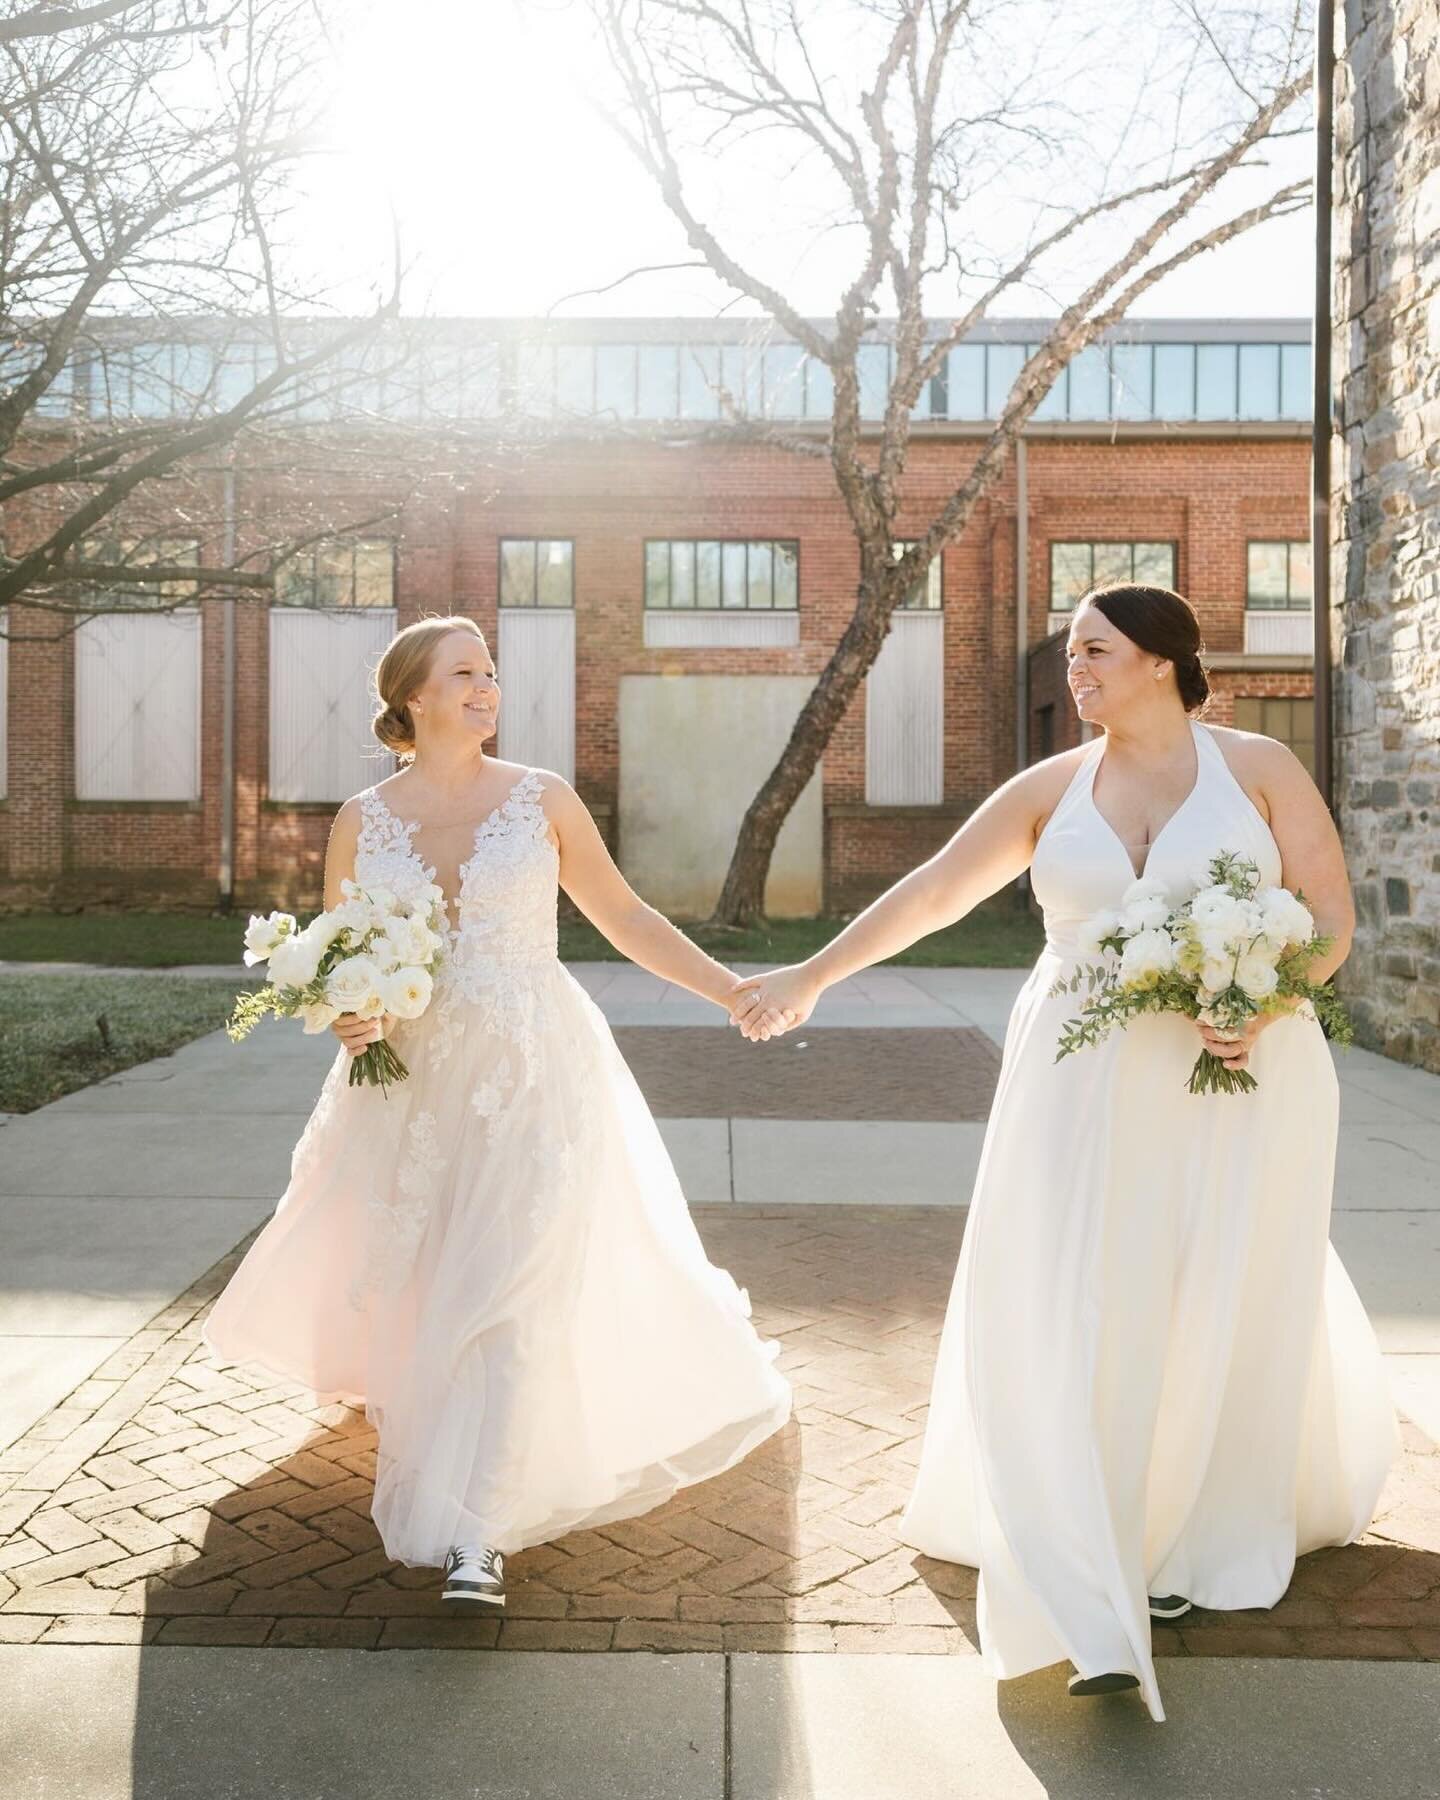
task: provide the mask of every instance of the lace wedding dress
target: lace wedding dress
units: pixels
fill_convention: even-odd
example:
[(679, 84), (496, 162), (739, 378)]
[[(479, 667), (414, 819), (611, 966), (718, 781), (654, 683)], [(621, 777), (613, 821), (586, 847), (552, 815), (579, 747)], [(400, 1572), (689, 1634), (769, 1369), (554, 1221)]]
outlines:
[[(904, 1541), (935, 1557), (980, 1568), (978, 1619), (987, 1666), (1007, 1678), (1069, 1658), (1081, 1675), (1134, 1672), (1153, 1718), (1164, 1718), (1151, 1657), (1147, 1591), (1222, 1609), (1271, 1607), (1287, 1590), (1297, 1553), (1352, 1540), (1368, 1525), (1396, 1445), (1396, 1426), (1373, 1330), (1328, 1237), (1338, 1117), (1338, 1084), (1329, 1048), (1311, 1007), (1266, 1028), (1250, 1057), (1256, 1092), (1192, 1096), (1185, 1085), (1201, 1044), (1193, 1023), (1176, 1015), (1143, 1015), (1102, 1043), (1056, 1062), (1059, 1033), (1086, 993), (1048, 995), (1054, 980), (1076, 969), (1080, 928), (1135, 879), (1129, 854), (1091, 797), (1105, 739), (1091, 745), (1037, 842), (1030, 875), (1044, 914), (1046, 943), (1013, 1008), (942, 1339), (916, 1485), (900, 1525)], [(1265, 885), (1281, 881), (1280, 850), (1207, 727), (1192, 721), (1197, 765), (1193, 790), (1151, 844), (1145, 874), (1163, 881), (1174, 903), (1207, 881), (1210, 858), (1227, 848), (1255, 860)]]
[[(256, 1362), (323, 1395), (363, 1406), (379, 1435), (374, 1514), (388, 1556), (411, 1566), (439, 1566), (454, 1542), (486, 1543), (508, 1553), (576, 1529), (638, 1514), (738, 1461), (789, 1417), (791, 1390), (750, 1322), (748, 1295), (706, 1258), (657, 1127), (600, 1011), (556, 957), (557, 851), (549, 838), (539, 773), (529, 769), (476, 831), (473, 852), (460, 871), (459, 915), (428, 1012), (394, 1028), (391, 1040), (411, 1075), (388, 1090), (348, 1086), (349, 1057), (341, 1048), (295, 1150), (288, 1189), (206, 1320), (204, 1339), (224, 1360)], [(364, 794), (355, 879), (405, 895), (435, 877), (410, 842), (417, 826), (400, 821), (373, 787)]]

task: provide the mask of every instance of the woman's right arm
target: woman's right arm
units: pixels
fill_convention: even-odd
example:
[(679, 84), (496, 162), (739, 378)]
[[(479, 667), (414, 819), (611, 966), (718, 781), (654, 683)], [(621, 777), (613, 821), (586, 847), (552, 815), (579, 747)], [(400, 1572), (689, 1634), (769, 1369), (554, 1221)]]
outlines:
[(910, 872), (862, 912), (827, 945), (803, 963), (742, 985), (760, 987), (763, 1018), (745, 1028), (748, 1037), (763, 1024), (767, 1035), (804, 1021), (825, 989), (868, 966), (895, 955), (928, 934), (954, 923), (1029, 868), (1041, 822), (1056, 805), (1073, 772), (1075, 753), (1064, 753), (1018, 773), (989, 796), (934, 857)]

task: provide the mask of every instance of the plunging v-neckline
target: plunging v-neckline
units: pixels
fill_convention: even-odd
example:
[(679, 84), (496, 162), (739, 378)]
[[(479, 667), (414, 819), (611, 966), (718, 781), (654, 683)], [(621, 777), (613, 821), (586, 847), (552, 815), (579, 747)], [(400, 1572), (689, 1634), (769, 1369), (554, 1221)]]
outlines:
[(1203, 776), (1203, 750), (1199, 738), (1201, 727), (1192, 720), (1190, 726), (1196, 761), (1195, 775), (1190, 790), (1149, 842), (1143, 867), (1137, 873), (1128, 848), (1104, 813), (1100, 809), (1094, 795), (1095, 781), (1105, 754), (1105, 739), (1101, 738), (1101, 748), (1092, 765), (1087, 794), (1091, 808), (1123, 855), (1133, 880), (1144, 880), (1156, 849), (1164, 835), (1191, 803), (1199, 789)]
[[(502, 799), (473, 829), (469, 853), (457, 868), (457, 889), (452, 905), (458, 909), (469, 873), (478, 853), (481, 833), (499, 818), (524, 783), (528, 781), (533, 771), (527, 768), (511, 785)], [(401, 819), (381, 796), (378, 785), (370, 789), (371, 798), (388, 816), (404, 836), (406, 852), (418, 866), (428, 881), (438, 886), (436, 867), (425, 862), (413, 842), (413, 834), (422, 827), (423, 821)], [(441, 890), (447, 929), (452, 939), (459, 936), (461, 925), (451, 922), (452, 899)]]

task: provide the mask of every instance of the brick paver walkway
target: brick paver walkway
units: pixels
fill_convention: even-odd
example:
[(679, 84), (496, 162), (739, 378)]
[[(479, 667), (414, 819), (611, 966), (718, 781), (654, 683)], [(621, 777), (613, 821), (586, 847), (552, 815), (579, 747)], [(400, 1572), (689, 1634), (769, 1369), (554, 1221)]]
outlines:
[(615, 1037), (652, 1110), (659, 1117), (776, 1118), (806, 1120), (982, 1121), (989, 1115), (1000, 1066), (1000, 1052), (988, 1036), (974, 1028), (804, 1028), (769, 1044), (763, 1057), (736, 1031), (721, 1026), (707, 1031), (688, 1027), (616, 1027)]
[[(0, 1458), (0, 1642), (489, 1647), (563, 1649), (972, 1651), (974, 1572), (914, 1555), (893, 1535), (916, 1460), (936, 1342), (964, 1218), (952, 1211), (728, 1207), (695, 1209), (712, 1256), (751, 1289), (758, 1327), (780, 1339), (797, 1394), (797, 1418), (733, 1472), (683, 1493), (645, 1518), (575, 1535), (512, 1559), (510, 1604), (502, 1620), (446, 1617), (437, 1599), (438, 1573), (389, 1563), (369, 1519), (374, 1439), (363, 1418), (342, 1406), (309, 1406), (305, 1390), (215, 1362), (198, 1340), (199, 1321), (240, 1257), (226, 1257)], [(1373, 1531), (1361, 1544), (1303, 1558), (1288, 1596), (1265, 1614), (1198, 1614), (1155, 1634), (1162, 1653), (1440, 1659), (1440, 1457), (1413, 1430)]]

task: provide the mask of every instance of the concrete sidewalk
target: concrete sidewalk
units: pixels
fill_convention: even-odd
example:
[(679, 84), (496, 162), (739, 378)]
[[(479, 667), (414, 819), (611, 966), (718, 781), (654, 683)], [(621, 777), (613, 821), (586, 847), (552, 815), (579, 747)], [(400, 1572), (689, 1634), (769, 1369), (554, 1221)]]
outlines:
[(1429, 1800), (1440, 1794), (1440, 1665), (1194, 1661), (1167, 1668), (1168, 1723), (1157, 1728), (1131, 1696), (1076, 1703), (1053, 1670), (996, 1687), (974, 1658), (768, 1655), (662, 1657), (323, 1650), (0, 1648), (0, 1758), (7, 1800), (491, 1800), (1005, 1800)]
[[(1440, 1800), (1440, 1663), (1168, 1658), (1161, 1672), (1170, 1723), (1156, 1730), (1130, 1695), (1086, 1704), (1070, 1701), (1054, 1669), (996, 1689), (973, 1656), (591, 1653), (202, 1648), (56, 1642), (0, 1645), (0, 1766), (7, 1800), (187, 1800), (190, 1795), (322, 1800), (477, 1795), (489, 1800), (890, 1800), (891, 1795), (1241, 1800), (1287, 1796)], [(268, 1024), (239, 1047), (218, 1033), (0, 1128), (0, 1450), (52, 1410), (271, 1211), (288, 1175), (290, 1151), (335, 1050), (291, 1025)], [(1440, 1440), (1440, 1080), (1363, 1052), (1337, 1051), (1343, 1122), (1333, 1235), (1380, 1332), (1401, 1410)], [(662, 1122), (691, 1198), (733, 1205), (737, 1219), (781, 1194), (790, 1205), (898, 1194), (947, 1209), (965, 1205), (983, 1125), (927, 1122), (701, 1119)], [(980, 1028), (998, 1043), (1023, 971), (880, 969), (826, 997), (809, 1028)], [(615, 1026), (723, 1026), (718, 1011), (625, 964), (574, 967)]]

